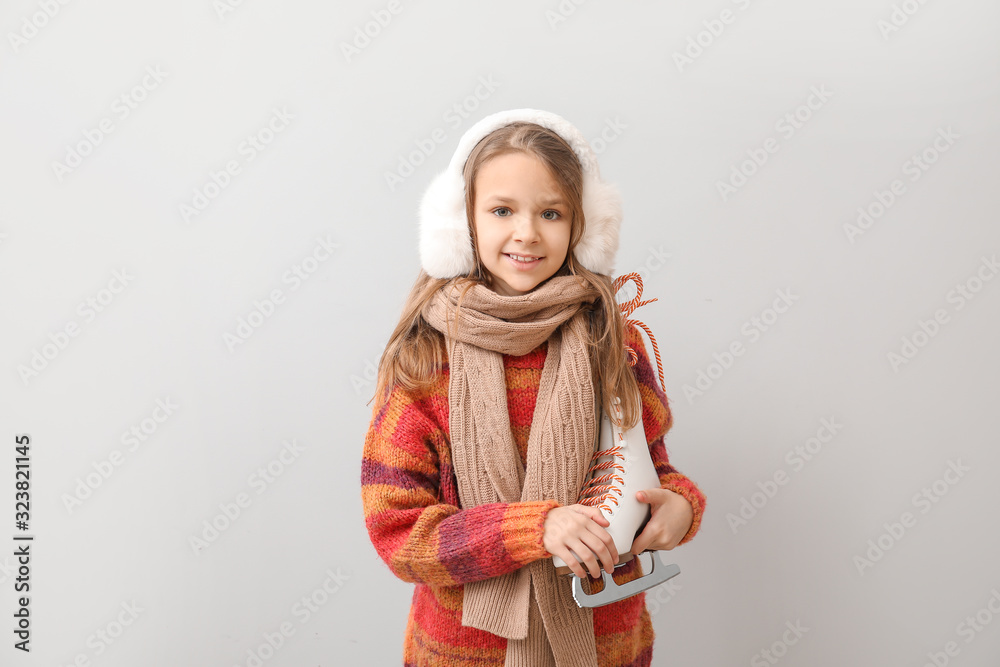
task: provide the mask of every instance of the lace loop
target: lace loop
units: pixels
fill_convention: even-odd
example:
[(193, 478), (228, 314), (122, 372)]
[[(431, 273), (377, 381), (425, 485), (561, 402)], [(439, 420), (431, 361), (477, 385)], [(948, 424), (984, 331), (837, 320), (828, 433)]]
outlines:
[[(633, 272), (617, 277), (613, 283), (615, 294), (630, 280), (636, 284), (636, 296), (627, 302), (620, 304), (620, 308), (625, 319), (624, 323), (626, 327), (633, 324), (637, 325), (643, 329), (649, 337), (653, 347), (654, 355), (656, 360), (661, 387), (665, 390), (665, 385), (662, 364), (657, 342), (650, 329), (646, 324), (636, 319), (628, 319), (632, 312), (643, 305), (657, 301), (657, 297), (643, 301), (641, 299), (643, 288), (641, 276)], [(638, 359), (637, 352), (626, 344), (626, 349), (629, 355), (629, 365), (634, 366)]]

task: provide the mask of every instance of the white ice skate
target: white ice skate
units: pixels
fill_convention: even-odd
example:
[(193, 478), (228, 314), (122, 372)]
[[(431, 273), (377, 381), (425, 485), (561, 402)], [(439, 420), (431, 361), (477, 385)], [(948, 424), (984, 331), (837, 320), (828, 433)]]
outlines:
[[(636, 491), (661, 487), (659, 479), (650, 456), (641, 419), (625, 433), (620, 426), (621, 420), (620, 399), (616, 396), (613, 400), (617, 423), (611, 421), (603, 410), (600, 425), (600, 445), (577, 503), (598, 507), (611, 524), (607, 529), (614, 540), (619, 556), (618, 567), (630, 561), (634, 556), (630, 551), (634, 539), (641, 531), (651, 516), (650, 505), (639, 501), (635, 498)], [(593, 594), (584, 593), (579, 577), (573, 576), (572, 591), (575, 600), (580, 607), (597, 607), (624, 599), (664, 582), (680, 573), (680, 568), (675, 564), (667, 565), (660, 561), (657, 551), (651, 551), (651, 566), (648, 574), (621, 585), (616, 584), (609, 573), (602, 571), (604, 584), (602, 590)], [(560, 557), (552, 556), (558, 574), (571, 574), (571, 570)]]

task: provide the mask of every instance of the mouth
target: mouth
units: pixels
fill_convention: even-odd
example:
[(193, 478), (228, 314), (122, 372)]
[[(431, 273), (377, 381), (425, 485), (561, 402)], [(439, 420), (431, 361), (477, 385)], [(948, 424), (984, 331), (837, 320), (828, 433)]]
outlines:
[(533, 263), (544, 258), (540, 256), (529, 255), (523, 254), (503, 253), (512, 260), (518, 263), (524, 264), (528, 264)]
[(513, 268), (518, 271), (531, 271), (536, 268), (544, 257), (528, 255), (519, 255), (507, 253), (504, 253)]

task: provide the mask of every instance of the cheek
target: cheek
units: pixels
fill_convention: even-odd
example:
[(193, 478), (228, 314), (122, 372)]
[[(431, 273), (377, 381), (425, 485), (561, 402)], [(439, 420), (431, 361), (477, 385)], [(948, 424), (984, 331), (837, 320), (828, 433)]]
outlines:
[(569, 244), (571, 239), (571, 227), (568, 223), (561, 231), (559, 238), (559, 247), (564, 250), (568, 249)]
[(496, 242), (499, 235), (499, 231), (496, 225), (490, 224), (487, 220), (477, 225), (477, 237), (482, 244), (487, 246)]
[(487, 237), (488, 235), (488, 230), (484, 224), (483, 225), (478, 215), (474, 219), (473, 224), (475, 229), (477, 245), (482, 245)]
[(492, 258), (496, 253), (496, 245), (495, 232), (487, 225), (482, 225), (477, 227), (477, 250), (482, 258)]

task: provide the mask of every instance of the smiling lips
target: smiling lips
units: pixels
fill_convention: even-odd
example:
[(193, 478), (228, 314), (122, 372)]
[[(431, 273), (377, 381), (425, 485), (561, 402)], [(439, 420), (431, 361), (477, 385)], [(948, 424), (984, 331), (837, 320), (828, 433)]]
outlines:
[(527, 255), (519, 255), (504, 253), (515, 267), (519, 269), (526, 269), (533, 268), (535, 264), (539, 263), (542, 257), (531, 256)]

